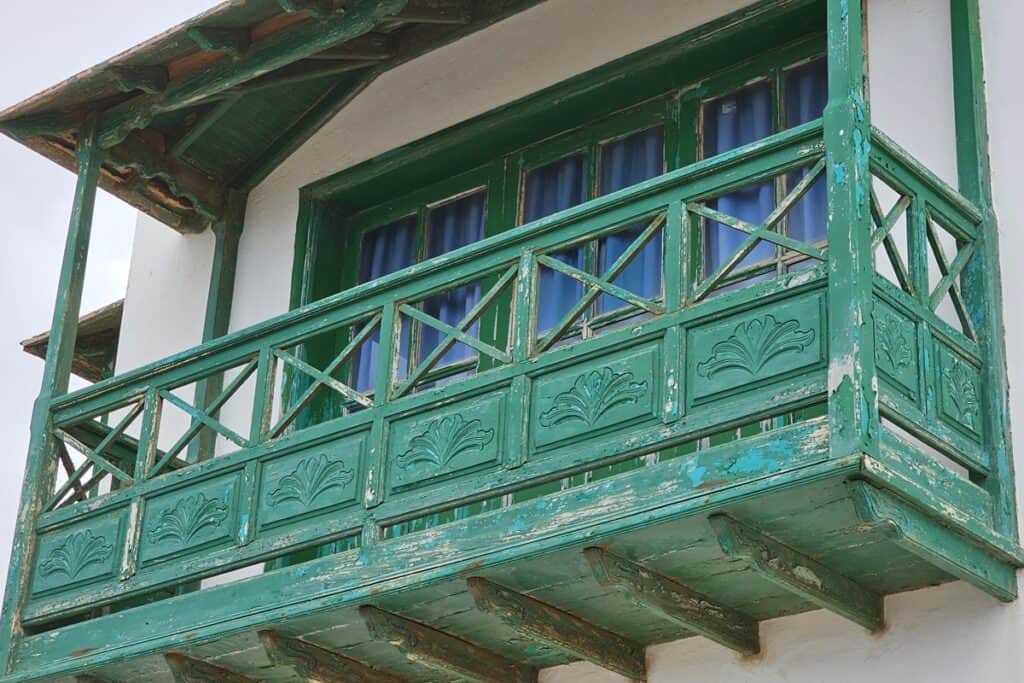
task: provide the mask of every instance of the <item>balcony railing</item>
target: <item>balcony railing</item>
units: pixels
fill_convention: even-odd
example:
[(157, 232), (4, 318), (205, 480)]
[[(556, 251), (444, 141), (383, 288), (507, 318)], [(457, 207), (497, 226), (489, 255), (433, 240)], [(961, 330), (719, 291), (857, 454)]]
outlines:
[[(816, 121), (428, 261), (54, 401), (51, 408), (56, 461), (62, 469), (38, 522), (38, 545), (23, 622), (36, 629), (110, 604), (117, 608), (194, 587), (199, 579), (333, 543), (335, 548), (384, 547), (394, 539), (614, 474), (679, 458), (683, 475), (670, 481), (649, 480), (652, 488), (701, 493), (828, 460), (829, 287), (827, 246), (800, 242), (778, 229), (815, 183), (826, 183), (822, 126)], [(982, 217), (977, 209), (878, 133), (872, 150), (872, 170), (889, 187), (872, 201), (878, 253), (876, 347), (885, 428), (876, 480), (902, 486), (924, 505), (947, 502), (957, 510), (966, 533), (1016, 561), (1016, 549), (993, 531), (993, 504), (987, 489), (971, 481), (993, 475), (984, 444), (982, 360), (964, 293)], [(762, 182), (779, 187), (777, 207), (757, 226), (718, 212), (715, 199)], [(540, 277), (546, 269), (577, 281), (579, 298), (557, 324), (539, 330)], [(569, 267), (558, 254), (614, 235), (631, 234), (633, 243), (602, 273)], [(705, 277), (700, 259), (702, 227), (707, 220), (747, 234), (740, 251)], [(650, 244), (661, 244), (660, 295), (641, 295), (622, 286), (616, 277)], [(447, 324), (427, 313), (430, 298), (463, 286), (479, 286), (480, 300), (459, 324)], [(745, 257), (760, 241), (775, 245), (776, 260), (745, 269)], [(219, 381), (222, 392), (205, 407), (191, 404), (196, 383)], [(220, 441), (216, 458), (198, 458), (203, 433)], [(426, 332), (443, 340), (426, 352), (409, 351)], [(352, 370), (356, 357), (375, 364), (362, 385)], [(614, 483), (608, 482), (606, 510), (614, 509)], [(452, 554), (466, 549), (452, 540)]]

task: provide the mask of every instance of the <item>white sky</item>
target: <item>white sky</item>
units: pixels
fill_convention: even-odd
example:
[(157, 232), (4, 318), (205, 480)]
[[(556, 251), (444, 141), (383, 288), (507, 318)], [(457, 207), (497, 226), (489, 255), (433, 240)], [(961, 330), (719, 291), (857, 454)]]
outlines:
[[(24, 353), (17, 342), (49, 328), (75, 177), (55, 164), (0, 135), (0, 227), (7, 237), (0, 253), (0, 375), (5, 389), (0, 396), (0, 430), (5, 448), (0, 453), (0, 591), (4, 585), (27, 448), (32, 404), (40, 388), (42, 361)], [(217, 4), (216, 0), (88, 0), (84, 2), (61, 0), (54, 2), (17, 3), (5, 4), (0, 30), (0, 108), (5, 108)], [(103, 191), (98, 198), (82, 310), (89, 311), (124, 297), (136, 211)]]

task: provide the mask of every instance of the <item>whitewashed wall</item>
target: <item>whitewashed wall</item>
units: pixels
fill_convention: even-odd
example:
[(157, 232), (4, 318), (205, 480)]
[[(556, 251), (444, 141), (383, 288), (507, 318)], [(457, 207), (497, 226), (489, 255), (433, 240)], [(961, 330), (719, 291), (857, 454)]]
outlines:
[[(749, 4), (751, 0), (550, 0), (536, 8), (408, 64), (381, 78), (252, 193), (241, 247), (231, 328), (239, 329), (287, 310), (299, 187), (441, 129)], [(888, 598), (888, 631), (875, 637), (831, 614), (816, 612), (767, 622), (762, 625), (765, 654), (745, 660), (701, 638), (648, 648), (650, 683), (745, 681), (803, 683), (834, 681), (902, 682), (922, 676), (932, 683), (983, 681), (996, 683), (1024, 681), (1024, 602), (1005, 606), (961, 583)], [(869, 0), (869, 43), (873, 121), (948, 182), (955, 183), (948, 4), (945, 0)], [(1016, 28), (1024, 23), (1024, 5), (1017, 0), (981, 0), (985, 35), (996, 208), (1000, 221), (1014, 425), (1024, 425), (1024, 322), (1014, 267), (1024, 256), (1024, 207), (1015, 201), (1024, 158), (1024, 137), (1017, 122), (1024, 98), (1020, 91)], [(119, 372), (199, 342), (212, 249), (210, 236), (183, 238), (143, 217), (137, 231), (118, 367)], [(545, 671), (544, 683), (610, 683), (624, 680), (582, 664)], [(1018, 460), (1024, 461), (1024, 444), (1018, 440)]]

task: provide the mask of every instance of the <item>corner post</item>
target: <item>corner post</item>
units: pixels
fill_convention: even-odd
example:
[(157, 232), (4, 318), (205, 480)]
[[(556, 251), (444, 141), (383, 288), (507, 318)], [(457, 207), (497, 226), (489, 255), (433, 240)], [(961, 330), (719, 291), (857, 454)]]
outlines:
[[(203, 344), (228, 334), (234, 291), (238, 251), (244, 224), (248, 193), (232, 189), (228, 193), (225, 211), (221, 220), (214, 222), (211, 227), (215, 237), (214, 253), (204, 321)], [(196, 384), (195, 405), (203, 411), (223, 391), (224, 377), (222, 373), (201, 380)], [(190, 443), (187, 458), (190, 463), (213, 458), (217, 435), (209, 428), (203, 427), (198, 438)]]
[(104, 153), (97, 141), (98, 115), (92, 113), (79, 131), (77, 150), (77, 181), (58, 286), (40, 392), (34, 404), (28, 453), (3, 605), (3, 621), (0, 630), (0, 672), (9, 673), (13, 658), (14, 640), (21, 633), (20, 614), (29, 585), (32, 557), (34, 553), (36, 520), (56, 470), (56, 460), (52, 457), (53, 443), (50, 407), (53, 398), (67, 393), (76, 339), (96, 195)]
[(824, 123), (828, 184), (829, 297), (830, 355), (829, 377), (830, 455), (835, 458), (878, 452), (879, 426), (874, 350), (872, 283), (874, 277), (870, 205), (871, 181), (869, 161), (871, 130), (866, 91), (864, 29), (864, 9), (862, 0), (827, 0), (829, 100), (824, 113)]
[(956, 139), (959, 191), (979, 208), (983, 216), (979, 239), (978, 255), (966, 266), (963, 276), (963, 290), (969, 315), (976, 331), (984, 360), (983, 371), (982, 413), (984, 422), (984, 445), (992, 473), (983, 483), (993, 498), (995, 529), (1013, 539), (1019, 538), (1014, 488), (1014, 471), (1008, 403), (1007, 361), (1005, 348), (997, 222), (993, 204), (989, 158), (989, 142), (980, 17), (978, 0), (951, 0), (950, 9)]

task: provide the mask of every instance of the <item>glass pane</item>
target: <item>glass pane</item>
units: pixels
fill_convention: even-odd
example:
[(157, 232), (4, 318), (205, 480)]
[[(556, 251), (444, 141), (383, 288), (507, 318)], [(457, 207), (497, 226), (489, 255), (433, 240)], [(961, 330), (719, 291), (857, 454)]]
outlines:
[[(703, 151), (706, 159), (768, 136), (773, 133), (772, 114), (772, 91), (770, 82), (763, 81), (745, 87), (733, 93), (705, 103), (703, 113)], [(746, 188), (709, 202), (709, 207), (756, 225), (769, 215), (775, 203), (773, 183), (767, 183)], [(747, 235), (739, 231), (713, 221), (707, 221), (705, 229), (705, 275), (711, 274), (734, 254)], [(775, 257), (775, 245), (761, 241), (739, 264), (738, 269)]]
[[(580, 204), (587, 199), (586, 176), (586, 154), (580, 153), (556, 161), (528, 172), (526, 176), (522, 211), (523, 221), (527, 223)], [(542, 333), (553, 328), (582, 296), (582, 285), (577, 281), (551, 269), (541, 269), (539, 287), (542, 294), (538, 303), (538, 332)], [(584, 251), (581, 246), (552, 256), (577, 268), (584, 268)]]
[[(362, 241), (360, 257), (360, 283), (368, 282), (414, 264), (416, 259), (417, 216), (411, 215), (366, 233)], [(373, 389), (380, 336), (376, 331), (354, 357), (352, 367), (352, 383), (359, 392)], [(400, 339), (400, 355), (402, 365), (408, 360), (409, 337), (403, 333)]]
[[(599, 193), (607, 194), (657, 176), (664, 172), (664, 131), (660, 125), (601, 145)], [(661, 291), (661, 237), (659, 233), (630, 263), (612, 282), (636, 294), (650, 298), (657, 297)], [(646, 222), (602, 239), (599, 245), (600, 272), (605, 273), (608, 269), (640, 234), (646, 226)], [(609, 295), (602, 295), (599, 301), (599, 311), (603, 313), (623, 306), (623, 302)]]
[[(823, 58), (789, 70), (785, 74), (785, 109), (786, 127), (793, 127), (821, 117), (828, 98), (827, 61)], [(819, 178), (800, 202), (787, 216), (789, 236), (810, 244), (822, 242), (827, 238), (827, 188), (824, 178)], [(789, 175), (787, 179), (788, 188), (794, 188), (806, 174), (807, 168)]]
[[(483, 238), (486, 207), (486, 191), (482, 190), (430, 209), (427, 219), (427, 251), (430, 258), (438, 256), (475, 242)], [(424, 301), (424, 312), (450, 325), (457, 326), (480, 299), (480, 284), (474, 283), (444, 292)], [(422, 328), (420, 359), (424, 358), (446, 338), (445, 334), (425, 324)], [(441, 359), (438, 364), (442, 365), (471, 357), (476, 352), (461, 343), (456, 343)], [(478, 323), (468, 330), (470, 336), (477, 336)]]

